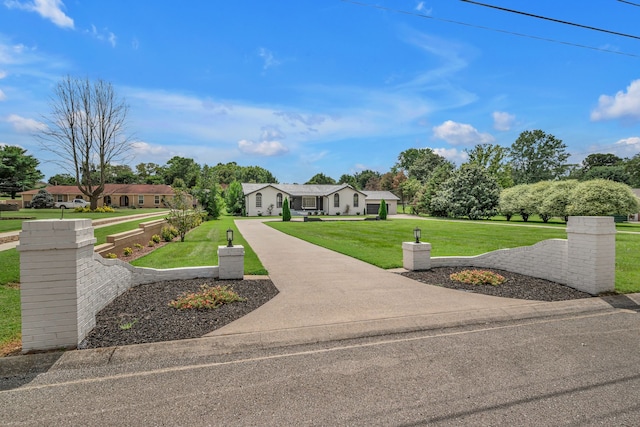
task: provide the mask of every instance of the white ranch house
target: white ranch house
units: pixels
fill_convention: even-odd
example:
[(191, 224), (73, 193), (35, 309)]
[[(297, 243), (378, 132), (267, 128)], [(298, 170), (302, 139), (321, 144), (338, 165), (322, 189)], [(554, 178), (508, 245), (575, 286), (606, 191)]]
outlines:
[(388, 214), (392, 215), (397, 213), (397, 206), (399, 198), (389, 191), (360, 191), (347, 184), (331, 185), (266, 184), (243, 183), (242, 187), (244, 195), (246, 216), (265, 216), (272, 215), (279, 216), (282, 212), (282, 207), (285, 199), (289, 199), (292, 215), (303, 215), (310, 212), (321, 213), (328, 215), (354, 215), (358, 213), (377, 214), (381, 201), (386, 200)]

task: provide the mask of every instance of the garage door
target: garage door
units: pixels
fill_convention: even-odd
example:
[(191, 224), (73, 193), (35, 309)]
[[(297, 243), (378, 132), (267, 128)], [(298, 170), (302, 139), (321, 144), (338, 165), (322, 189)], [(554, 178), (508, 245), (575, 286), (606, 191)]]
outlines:
[(377, 215), (379, 211), (380, 204), (369, 204), (368, 202), (367, 207), (367, 214), (373, 214)]

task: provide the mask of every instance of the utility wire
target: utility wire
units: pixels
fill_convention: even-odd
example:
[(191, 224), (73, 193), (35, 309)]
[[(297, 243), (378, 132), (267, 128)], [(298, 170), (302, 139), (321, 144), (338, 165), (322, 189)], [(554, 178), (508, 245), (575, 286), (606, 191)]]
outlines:
[(628, 53), (607, 49), (553, 39), (499, 29), (452, 20), (434, 17), (414, 12), (407, 11), (376, 5), (361, 2), (353, 0), (341, 0), (342, 2), (349, 3), (359, 6), (372, 8), (426, 19), (453, 24), (465, 26), (472, 28), (480, 29), (526, 38), (560, 44), (575, 47), (597, 51), (606, 53), (610, 53), (629, 57), (640, 58), (640, 55)]
[(460, 1), (485, 7), (526, 16), (572, 26), (619, 36), (640, 40), (640, 36), (637, 36), (628, 34), (599, 28), (557, 19), (511, 9), (479, 2), (472, 0), (460, 0)]
[(640, 4), (625, 0), (616, 0), (622, 3), (625, 3), (633, 6), (640, 7)]

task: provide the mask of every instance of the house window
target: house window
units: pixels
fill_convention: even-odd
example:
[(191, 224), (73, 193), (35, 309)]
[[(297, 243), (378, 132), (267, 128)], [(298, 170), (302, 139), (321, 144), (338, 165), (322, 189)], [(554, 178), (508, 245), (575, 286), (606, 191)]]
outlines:
[(357, 193), (354, 193), (353, 198), (353, 207), (355, 208), (359, 207), (359, 197)]
[(316, 209), (316, 197), (307, 196), (303, 196), (302, 199), (302, 205), (303, 209)]
[(262, 206), (262, 195), (261, 193), (257, 193), (256, 196), (256, 206), (257, 208), (261, 208)]
[(281, 193), (278, 193), (276, 197), (276, 207), (278, 208), (282, 208), (283, 202), (283, 197)]
[(138, 198), (138, 204), (140, 205), (144, 205), (144, 197), (143, 195), (139, 195)]
[(111, 197), (110, 195), (106, 195), (103, 200), (103, 204), (106, 206), (110, 206), (112, 204)]
[(63, 202), (64, 201), (63, 199), (63, 195), (59, 194), (58, 196), (57, 194), (57, 200), (55, 201), (59, 202)]
[(334, 196), (334, 206), (335, 208), (339, 208), (340, 206), (340, 201), (339, 194), (336, 193)]
[(154, 196), (154, 203), (155, 205), (159, 205), (160, 203), (160, 197), (161, 196), (158, 195)]

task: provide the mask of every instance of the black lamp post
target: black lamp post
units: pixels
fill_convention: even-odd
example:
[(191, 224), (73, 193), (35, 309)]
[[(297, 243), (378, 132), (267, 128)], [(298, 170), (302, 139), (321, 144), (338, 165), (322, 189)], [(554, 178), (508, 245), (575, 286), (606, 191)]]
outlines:
[(233, 247), (232, 240), (233, 242), (233, 231), (232, 229), (228, 229), (226, 233), (226, 235), (228, 243), (227, 247)]
[(416, 227), (413, 231), (415, 239), (415, 243), (420, 243), (420, 240), (419, 240), (421, 236), (421, 229), (417, 227)]

